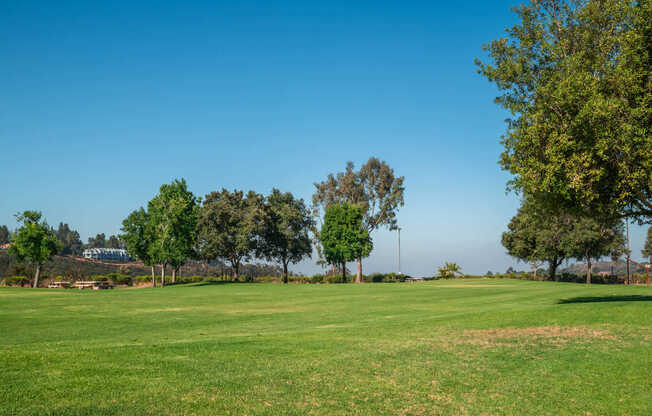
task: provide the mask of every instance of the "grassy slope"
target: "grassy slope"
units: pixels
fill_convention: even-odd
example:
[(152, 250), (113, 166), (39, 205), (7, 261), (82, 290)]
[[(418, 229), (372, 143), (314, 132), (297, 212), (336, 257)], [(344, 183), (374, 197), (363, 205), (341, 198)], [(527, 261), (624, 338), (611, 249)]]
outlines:
[[(113, 291), (89, 292), (0, 288), (0, 414), (322, 414), (620, 414), (652, 414), (652, 288), (639, 287), (592, 286), (505, 280), (475, 280), (408, 284), (312, 285), (243, 284), (169, 287), (164, 289), (117, 289)], [(560, 299), (634, 295), (622, 301), (558, 304)]]

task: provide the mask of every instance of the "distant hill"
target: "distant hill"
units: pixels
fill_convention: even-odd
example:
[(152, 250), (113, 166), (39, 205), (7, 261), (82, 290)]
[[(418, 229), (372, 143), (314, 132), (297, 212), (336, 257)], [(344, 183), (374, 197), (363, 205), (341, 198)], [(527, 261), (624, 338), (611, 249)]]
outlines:
[[(53, 277), (61, 275), (73, 278), (80, 278), (95, 275), (105, 275), (111, 273), (119, 273), (132, 276), (151, 274), (151, 268), (138, 262), (119, 263), (115, 262), (91, 260), (75, 256), (55, 256), (43, 266), (42, 274), (44, 278)], [(179, 272), (179, 276), (217, 276), (230, 273), (230, 268), (222, 263), (218, 262), (211, 263), (192, 261), (182, 267)], [(0, 250), (0, 277), (16, 275), (29, 276), (33, 274), (31, 267), (15, 262), (8, 254), (6, 250)], [(257, 264), (246, 264), (242, 266), (239, 274), (253, 276), (281, 276), (281, 270), (279, 266), (261, 263)], [(155, 272), (159, 273), (161, 268), (157, 267)], [(168, 267), (168, 275), (172, 271)]]

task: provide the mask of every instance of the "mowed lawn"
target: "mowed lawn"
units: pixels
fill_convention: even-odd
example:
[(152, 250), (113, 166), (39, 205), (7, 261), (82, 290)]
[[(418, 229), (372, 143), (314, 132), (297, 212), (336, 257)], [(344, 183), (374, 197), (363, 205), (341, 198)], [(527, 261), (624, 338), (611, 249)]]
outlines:
[(105, 415), (143, 414), (158, 415), (362, 414), (367, 415), (493, 414), (554, 415), (652, 415), (652, 288), (570, 284), (508, 280), (458, 280), (407, 284), (319, 285), (242, 284), (183, 285), (158, 289), (118, 289), (111, 291), (94, 291), (0, 288), (0, 414)]

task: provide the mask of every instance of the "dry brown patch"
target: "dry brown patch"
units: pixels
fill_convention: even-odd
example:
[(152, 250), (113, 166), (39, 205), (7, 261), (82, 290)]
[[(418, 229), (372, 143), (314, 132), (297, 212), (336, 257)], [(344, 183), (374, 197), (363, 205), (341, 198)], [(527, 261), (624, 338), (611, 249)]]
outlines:
[(542, 327), (518, 328), (498, 328), (483, 330), (469, 330), (464, 332), (461, 337), (454, 340), (455, 344), (488, 345), (493, 345), (502, 344), (515, 341), (519, 343), (553, 343), (560, 344), (575, 340), (580, 342), (595, 339), (599, 339), (603, 340), (616, 338), (609, 331), (605, 330), (600, 330), (584, 327), (570, 327), (540, 326)]

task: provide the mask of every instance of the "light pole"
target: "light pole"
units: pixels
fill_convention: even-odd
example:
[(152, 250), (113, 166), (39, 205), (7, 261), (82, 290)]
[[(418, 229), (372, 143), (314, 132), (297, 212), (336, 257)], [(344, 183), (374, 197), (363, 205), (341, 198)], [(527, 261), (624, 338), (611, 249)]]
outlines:
[(398, 274), (401, 275), (401, 261), (400, 236), (401, 228), (399, 227), (397, 228), (398, 232)]

